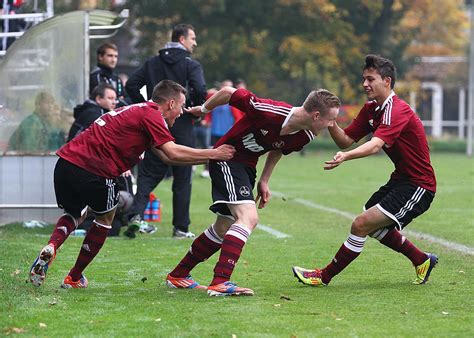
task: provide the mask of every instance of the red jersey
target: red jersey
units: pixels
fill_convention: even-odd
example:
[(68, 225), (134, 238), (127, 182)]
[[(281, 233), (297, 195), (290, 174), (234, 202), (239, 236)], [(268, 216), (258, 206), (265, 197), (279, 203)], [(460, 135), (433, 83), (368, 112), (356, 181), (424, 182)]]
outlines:
[(421, 187), (434, 192), (436, 191), (436, 180), (434, 172), (430, 162), (430, 158), (429, 149), (424, 128), (419, 118), (406, 102), (402, 100), (392, 92), (380, 108), (375, 101), (367, 102), (363, 107), (357, 116), (348, 127), (344, 130), (347, 135), (357, 142), (362, 138), (370, 133), (375, 137), (382, 139), (385, 143), (383, 149), (395, 165), (395, 170), (390, 177), (393, 179), (402, 179), (407, 180)]
[(235, 154), (231, 161), (240, 162), (252, 167), (256, 166), (259, 157), (269, 151), (274, 150), (279, 150), (286, 155), (294, 151), (299, 151), (308, 143), (314, 139), (314, 134), (308, 130), (301, 130), (288, 135), (280, 135), (281, 130), (287, 123), (294, 110), (292, 106), (284, 102), (274, 101), (270, 99), (263, 99), (257, 97), (252, 93), (242, 88), (235, 91), (232, 95), (229, 104), (243, 112), (243, 117), (214, 145), (217, 147), (223, 144), (229, 144), (234, 146), (236, 150)]
[(96, 175), (108, 178), (117, 177), (131, 168), (140, 161), (140, 157), (143, 152), (151, 147), (157, 147), (174, 140), (155, 102), (144, 102), (120, 108), (103, 115), (96, 120), (83, 132), (57, 151), (58, 156)]

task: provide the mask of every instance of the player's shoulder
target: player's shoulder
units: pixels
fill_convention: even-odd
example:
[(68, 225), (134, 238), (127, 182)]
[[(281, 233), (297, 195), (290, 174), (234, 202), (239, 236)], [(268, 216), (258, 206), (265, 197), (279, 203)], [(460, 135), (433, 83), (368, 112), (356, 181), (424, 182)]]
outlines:
[(410, 105), (404, 100), (397, 95), (395, 95), (391, 98), (394, 106), (396, 106), (394, 105), (404, 108), (410, 108)]
[(376, 100), (369, 100), (368, 102), (367, 100), (363, 107), (363, 109), (370, 110), (375, 110), (378, 106), (378, 104)]
[(293, 106), (287, 102), (275, 100), (271, 98), (265, 98), (259, 97), (252, 93), (251, 94), (250, 101), (253, 106), (257, 109), (262, 110), (273, 110), (277, 109), (283, 112), (289, 113)]
[(392, 100), (391, 109), (392, 111), (396, 113), (396, 112), (404, 114), (414, 114), (414, 112), (410, 105), (407, 102), (396, 95), (395, 95), (390, 99)]

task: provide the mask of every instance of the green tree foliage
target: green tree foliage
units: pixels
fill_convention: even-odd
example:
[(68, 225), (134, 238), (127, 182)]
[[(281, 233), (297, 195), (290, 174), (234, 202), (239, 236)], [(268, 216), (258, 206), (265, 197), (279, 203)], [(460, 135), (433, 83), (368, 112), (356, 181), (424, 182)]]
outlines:
[(245, 0), (238, 1), (226, 0), (136, 0), (128, 2), (128, 7), (132, 9), (132, 20), (138, 32), (139, 42), (137, 46), (140, 60), (155, 54), (170, 37), (170, 29), (177, 23), (190, 23), (196, 28), (198, 47), (194, 56), (202, 62), (209, 87), (215, 82), (227, 78), (245, 78), (251, 89), (260, 95), (278, 98), (294, 103), (300, 103), (310, 89), (321, 87), (334, 91), (347, 103), (363, 99), (360, 86), (360, 73), (364, 55), (368, 53), (380, 54), (390, 58), (397, 64), (400, 76), (404, 74), (412, 60), (421, 50), (442, 51), (445, 55), (461, 51), (466, 38), (461, 29), (463, 20), (461, 0), (446, 1), (440, 0), (267, 0), (263, 1)]

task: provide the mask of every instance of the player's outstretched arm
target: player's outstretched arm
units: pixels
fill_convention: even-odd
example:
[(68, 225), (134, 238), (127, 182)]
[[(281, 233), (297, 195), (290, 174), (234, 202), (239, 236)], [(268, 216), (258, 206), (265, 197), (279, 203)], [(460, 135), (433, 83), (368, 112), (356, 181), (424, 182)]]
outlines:
[(330, 170), (335, 168), (345, 161), (364, 157), (372, 155), (378, 152), (382, 147), (385, 143), (383, 140), (377, 137), (373, 137), (371, 140), (352, 150), (345, 152), (337, 152), (331, 161), (325, 161), (324, 170)]
[(208, 160), (230, 160), (233, 156), (235, 152), (235, 148), (233, 146), (225, 144), (213, 149), (197, 149), (188, 147), (171, 142), (167, 142), (158, 148), (152, 148), (153, 152), (157, 154), (165, 163), (172, 165), (181, 165), (200, 164), (204, 163)]
[(270, 151), (267, 156), (266, 161), (259, 180), (257, 184), (257, 192), (256, 203), (259, 209), (264, 208), (269, 201), (271, 196), (271, 194), (268, 183), (274, 168), (280, 159), (281, 159), (282, 155), (281, 151)]
[(351, 146), (354, 142), (354, 140), (350, 137), (346, 135), (343, 129), (339, 127), (337, 123), (334, 123), (332, 127), (328, 127), (329, 132), (332, 138), (336, 144), (340, 149), (345, 149)]
[(232, 95), (237, 89), (232, 87), (226, 86), (221, 89), (206, 101), (203, 105), (183, 109), (185, 112), (190, 113), (198, 117), (201, 117), (208, 113), (208, 112), (221, 105), (228, 104)]

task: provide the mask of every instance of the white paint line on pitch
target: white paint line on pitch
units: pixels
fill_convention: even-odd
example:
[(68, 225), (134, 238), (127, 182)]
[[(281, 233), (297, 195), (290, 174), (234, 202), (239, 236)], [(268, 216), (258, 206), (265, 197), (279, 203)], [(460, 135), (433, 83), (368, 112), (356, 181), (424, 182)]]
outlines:
[(290, 235), (283, 233), (270, 227), (259, 223), (256, 228), (264, 231), (278, 238), (286, 238), (291, 237)]
[[(450, 241), (427, 234), (415, 231), (408, 230), (404, 229), (403, 233), (416, 238), (438, 244), (442, 246), (451, 250), (457, 251), (461, 253), (470, 255), (474, 255), (474, 248), (458, 243)], [(324, 211), (337, 214), (346, 218), (350, 219), (354, 219), (356, 215), (337, 209), (329, 207), (314, 203), (310, 201), (298, 198), (290, 200), (314, 209), (318, 209)], [(272, 194), (277, 197), (285, 197), (285, 194), (276, 191), (272, 191)]]

